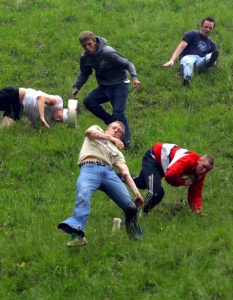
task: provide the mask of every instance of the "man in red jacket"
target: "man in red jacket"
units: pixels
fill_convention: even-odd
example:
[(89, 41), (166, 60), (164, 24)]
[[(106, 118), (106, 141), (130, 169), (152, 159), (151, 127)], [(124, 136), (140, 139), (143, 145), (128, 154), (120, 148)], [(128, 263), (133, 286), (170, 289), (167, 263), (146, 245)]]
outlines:
[(188, 202), (192, 211), (199, 214), (202, 206), (202, 187), (204, 184), (204, 180), (206, 173), (214, 167), (214, 158), (208, 154), (201, 157), (196, 153), (179, 147), (177, 145), (158, 142), (149, 150), (145, 154), (142, 161), (142, 169), (139, 176), (133, 176), (134, 182), (139, 189), (147, 189), (148, 193), (144, 202), (145, 203), (143, 211), (147, 213), (162, 200), (165, 191), (161, 185), (162, 176), (171, 186), (189, 186), (188, 193)]

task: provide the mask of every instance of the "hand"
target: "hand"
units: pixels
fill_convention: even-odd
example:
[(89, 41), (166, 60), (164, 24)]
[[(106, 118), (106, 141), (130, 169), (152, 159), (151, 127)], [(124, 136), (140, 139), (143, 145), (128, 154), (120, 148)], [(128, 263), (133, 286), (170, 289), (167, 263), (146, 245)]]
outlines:
[(76, 96), (78, 92), (78, 89), (74, 88), (76, 89), (73, 89), (72, 94), (72, 98), (74, 99), (78, 99), (74, 96)]
[(183, 185), (188, 186), (189, 186), (193, 184), (194, 180), (191, 178), (189, 177), (185, 179), (185, 184)]
[(41, 120), (43, 124), (46, 128), (50, 129), (50, 127), (44, 118), (45, 117), (40, 117)]
[(203, 213), (199, 210), (194, 210), (193, 212), (199, 215), (204, 216), (209, 216), (207, 214)]
[(141, 83), (137, 80), (133, 80), (133, 87), (135, 87), (137, 91), (140, 89)]
[(167, 63), (163, 64), (163, 67), (171, 66), (175, 63), (174, 62), (173, 60), (169, 60)]
[(143, 201), (142, 197), (135, 197), (134, 202), (136, 206), (137, 207), (142, 206), (143, 209), (144, 206), (144, 199)]
[(124, 145), (122, 141), (121, 140), (114, 137), (111, 137), (110, 141), (114, 144), (121, 150), (125, 149), (124, 148)]

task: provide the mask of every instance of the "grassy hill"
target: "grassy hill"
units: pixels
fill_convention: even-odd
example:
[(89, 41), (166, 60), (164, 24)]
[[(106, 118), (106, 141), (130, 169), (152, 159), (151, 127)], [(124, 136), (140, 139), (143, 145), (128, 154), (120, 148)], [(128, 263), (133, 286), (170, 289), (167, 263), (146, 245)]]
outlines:
[[(181, 199), (186, 199), (187, 187), (173, 188), (164, 182), (165, 198), (151, 213), (147, 218), (141, 218), (140, 223), (146, 235), (144, 239), (135, 242), (128, 239), (124, 229), (115, 232), (111, 231), (113, 217), (123, 217), (122, 212), (102, 192), (96, 192), (92, 200), (86, 235), (89, 242), (87, 247), (72, 250), (65, 248), (69, 237), (57, 229), (57, 224), (71, 215), (76, 195), (75, 186), (78, 174), (77, 157), (83, 142), (84, 132), (89, 126), (96, 124), (105, 127), (101, 120), (97, 119), (84, 108), (82, 100), (88, 92), (96, 86), (94, 75), (79, 93), (79, 116), (77, 129), (68, 129), (61, 123), (49, 130), (39, 126), (32, 128), (25, 117), (16, 126), (0, 130), (0, 299), (117, 299), (157, 299), (161, 300), (176, 299), (225, 299), (233, 299), (233, 266), (232, 227), (233, 215), (232, 192), (232, 161), (233, 153), (232, 130), (233, 126), (232, 109), (233, 42), (231, 34), (233, 3), (227, 0), (208, 3), (204, 1), (171, 0), (159, 1), (119, 0), (93, 1), (56, 0), (44, 1), (2, 0), (0, 4), (1, 25), (0, 42), (0, 88), (11, 85), (18, 87), (30, 87), (63, 96), (66, 105), (71, 96), (72, 84), (79, 71), (79, 57), (82, 51), (77, 39), (81, 31), (88, 30), (106, 38), (108, 43), (135, 64), (142, 87), (140, 92), (131, 89), (127, 107), (127, 116), (133, 136), (133, 148), (124, 153), (132, 173), (138, 173), (141, 166), (141, 159), (145, 151), (158, 141), (174, 143), (202, 154), (212, 154), (216, 160), (216, 168), (207, 175), (203, 192), (203, 210), (208, 216), (204, 217), (191, 214), (189, 207), (184, 206), (178, 211), (175, 204)], [(183, 88), (178, 61), (173, 67), (164, 69), (160, 66), (168, 61), (186, 31), (199, 28), (200, 21), (208, 15), (216, 19), (216, 28), (211, 37), (217, 44), (220, 54), (218, 65), (205, 74), (195, 75), (189, 89)]]

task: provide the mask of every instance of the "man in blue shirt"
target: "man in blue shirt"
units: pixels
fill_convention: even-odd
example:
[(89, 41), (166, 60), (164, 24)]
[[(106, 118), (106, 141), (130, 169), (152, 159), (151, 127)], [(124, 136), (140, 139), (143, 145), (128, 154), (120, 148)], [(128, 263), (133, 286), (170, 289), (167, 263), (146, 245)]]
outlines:
[(192, 77), (193, 69), (196, 68), (199, 73), (205, 72), (209, 68), (215, 64), (217, 59), (219, 55), (216, 45), (208, 36), (213, 32), (215, 27), (215, 23), (214, 19), (208, 17), (203, 19), (200, 27), (200, 31), (192, 30), (184, 34), (183, 39), (174, 52), (171, 58), (168, 62), (163, 65), (164, 67), (171, 66), (174, 64), (175, 59), (179, 56), (181, 69), (182, 69), (184, 79), (183, 80), (183, 85), (188, 86), (190, 82)]

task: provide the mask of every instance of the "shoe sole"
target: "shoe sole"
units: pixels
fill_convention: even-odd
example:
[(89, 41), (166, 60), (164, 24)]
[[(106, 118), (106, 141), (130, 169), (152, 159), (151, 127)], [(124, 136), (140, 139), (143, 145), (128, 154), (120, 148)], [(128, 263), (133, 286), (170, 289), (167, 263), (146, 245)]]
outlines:
[(219, 51), (214, 51), (211, 56), (209, 60), (209, 62), (208, 60), (205, 66), (207, 68), (211, 67), (215, 62), (217, 59), (219, 55)]

